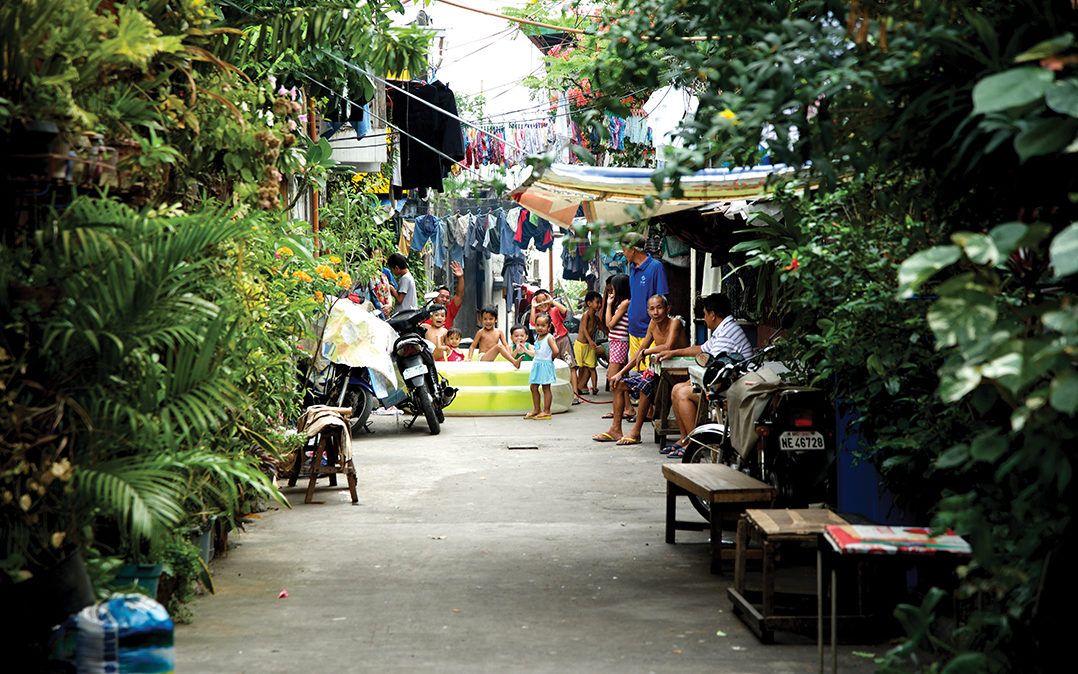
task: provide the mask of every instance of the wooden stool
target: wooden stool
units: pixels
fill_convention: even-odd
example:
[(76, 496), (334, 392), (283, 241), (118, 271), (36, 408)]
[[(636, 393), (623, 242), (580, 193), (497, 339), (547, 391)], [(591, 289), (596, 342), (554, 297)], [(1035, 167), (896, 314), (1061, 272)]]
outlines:
[[(297, 425), (299, 431), (306, 432), (309, 438), (313, 439), (315, 448), (312, 455), (309, 473), (309, 481), (304, 503), (308, 504), (312, 502), (317, 480), (320, 475), (329, 475), (330, 486), (336, 486), (336, 475), (345, 473), (352, 503), (358, 503), (356, 472), (352, 458), (350, 428), (348, 421), (349, 408), (335, 408), (323, 406), (314, 406), (307, 409), (301, 417)], [(290, 487), (296, 484), (303, 461), (306, 448), (310, 445), (310, 439), (308, 444), (298, 449), (288, 483)], [(326, 465), (321, 465), (324, 457)]]
[[(666, 543), (675, 544), (675, 530), (710, 530), (711, 573), (721, 573), (722, 558), (732, 558), (734, 551), (722, 549), (722, 521), (724, 516), (739, 513), (746, 508), (771, 505), (775, 497), (775, 490), (772, 486), (723, 464), (700, 463), (696, 464), (675, 463), (662, 465), (662, 471), (667, 483), (666, 520)], [(676, 496), (693, 494), (710, 504), (710, 517), (708, 523), (678, 521), (676, 517)]]
[[(813, 615), (775, 615), (775, 560), (777, 549), (786, 542), (814, 543), (827, 525), (846, 524), (846, 520), (827, 509), (790, 509), (760, 510), (750, 509), (739, 519), (737, 532), (734, 583), (727, 593), (733, 604), (735, 614), (765, 643), (773, 642), (773, 630), (784, 630), (809, 634), (817, 627), (817, 617)], [(751, 540), (762, 545), (762, 572), (759, 608), (747, 598), (748, 592), (745, 588), (745, 563), (750, 551), (748, 547)], [(781, 597), (794, 599), (812, 596), (781, 592)]]
[[(310, 469), (310, 477), (304, 502), (308, 504), (312, 502), (318, 476), (328, 474), (330, 478), (330, 486), (336, 486), (336, 474), (345, 473), (352, 504), (358, 503), (357, 486), (357, 480), (352, 457), (344, 459), (339, 449), (341, 445), (339, 433), (346, 432), (334, 427), (319, 433), (317, 446), (313, 454)], [(327, 465), (321, 465), (322, 457), (326, 458)]]

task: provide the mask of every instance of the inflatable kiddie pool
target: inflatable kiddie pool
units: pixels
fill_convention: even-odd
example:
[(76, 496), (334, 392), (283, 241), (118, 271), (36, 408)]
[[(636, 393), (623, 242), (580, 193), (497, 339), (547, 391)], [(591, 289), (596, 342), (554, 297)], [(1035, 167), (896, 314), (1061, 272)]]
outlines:
[[(443, 409), (446, 416), (502, 416), (523, 415), (533, 410), (533, 405), (529, 380), (531, 361), (522, 362), (519, 369), (515, 369), (509, 362), (500, 359), (491, 362), (471, 361), (437, 362), (438, 373), (447, 378), (451, 386), (458, 388), (458, 392), (451, 405)], [(573, 397), (571, 387), (569, 366), (562, 360), (554, 359), (556, 382), (551, 386), (553, 395), (551, 409), (553, 413), (566, 412), (571, 405)]]

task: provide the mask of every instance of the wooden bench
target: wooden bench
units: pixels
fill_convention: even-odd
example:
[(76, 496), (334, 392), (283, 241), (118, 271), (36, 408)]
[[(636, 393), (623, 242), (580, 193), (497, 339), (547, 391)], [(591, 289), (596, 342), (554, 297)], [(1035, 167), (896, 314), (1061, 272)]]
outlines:
[[(711, 573), (721, 573), (722, 558), (733, 558), (735, 550), (722, 550), (722, 523), (724, 518), (739, 514), (747, 508), (769, 507), (775, 497), (775, 490), (772, 486), (723, 464), (698, 463), (669, 463), (662, 466), (663, 475), (667, 482), (666, 519), (666, 543), (674, 544), (676, 530), (689, 530), (700, 531), (710, 529)], [(680, 521), (676, 516), (676, 496), (693, 494), (709, 504), (711, 514), (708, 523)]]
[[(748, 509), (737, 524), (736, 553), (734, 583), (727, 591), (735, 613), (764, 643), (772, 643), (774, 629), (811, 634), (817, 626), (817, 616), (808, 612), (814, 608), (816, 596), (775, 592), (775, 563), (778, 550), (783, 543), (814, 543), (827, 525), (848, 523), (845, 519), (827, 509), (787, 509), (765, 510)], [(745, 580), (746, 560), (750, 553), (749, 543), (754, 541), (762, 546), (761, 591), (751, 593), (746, 588)], [(780, 613), (776, 606), (776, 598), (795, 608)], [(749, 597), (761, 599), (758, 604)]]

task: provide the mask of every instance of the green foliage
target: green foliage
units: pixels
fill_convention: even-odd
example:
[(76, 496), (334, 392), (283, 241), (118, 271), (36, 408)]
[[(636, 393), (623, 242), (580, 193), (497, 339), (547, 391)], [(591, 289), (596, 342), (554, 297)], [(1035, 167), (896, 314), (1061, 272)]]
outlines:
[(244, 237), (251, 225), (218, 208), (170, 218), (103, 200), (78, 199), (27, 245), (0, 248), (1, 303), (10, 319), (3, 327), (0, 356), (5, 414), (0, 488), (3, 494), (4, 569), (18, 580), (30, 569), (47, 565), (73, 544), (101, 542), (129, 556), (154, 555), (189, 512), (220, 513), (230, 518), (250, 495), (282, 500), (252, 455), (238, 442), (246, 400), (229, 346), (241, 317), (226, 313), (218, 302), (230, 286), (221, 275), (224, 244)]
[[(1075, 283), (1078, 103), (1072, 8), (1066, 3), (933, 1), (914, 3), (771, 2), (676, 3), (665, 0), (624, 1), (608, 9), (604, 23), (611, 25), (589, 77), (594, 91), (671, 82), (694, 89), (701, 109), (682, 129), (686, 144), (655, 178), (675, 178), (707, 164), (751, 165), (761, 158), (761, 139), (771, 159), (803, 168), (800, 185), (811, 185), (803, 199), (785, 195), (783, 221), (768, 221), (742, 249), (762, 273), (763, 307), (791, 307), (799, 319), (789, 350), (852, 411), (865, 443), (863, 453), (877, 462), (891, 487), (914, 513), (934, 512), (936, 524), (952, 527), (971, 541), (975, 559), (963, 572), (963, 593), (976, 598), (977, 607), (945, 647), (935, 643), (926, 660), (900, 648), (888, 662), (889, 671), (907, 667), (930, 671), (1041, 670), (1052, 666), (1044, 655), (1052, 640), (1038, 606), (1063, 589), (1052, 577), (1065, 541), (1073, 536), (1073, 452), (1078, 374), (1074, 373)], [(905, 611), (913, 647), (926, 638), (931, 607), (925, 606), (916, 621)]]

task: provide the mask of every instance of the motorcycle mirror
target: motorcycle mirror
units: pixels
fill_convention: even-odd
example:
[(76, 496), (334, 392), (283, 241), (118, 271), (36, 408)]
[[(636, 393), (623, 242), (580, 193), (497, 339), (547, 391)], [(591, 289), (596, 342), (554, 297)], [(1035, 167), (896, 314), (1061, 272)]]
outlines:
[(695, 358), (696, 363), (702, 367), (706, 366), (711, 361), (712, 357), (711, 355), (705, 352), (700, 352), (702, 353), (697, 354)]

